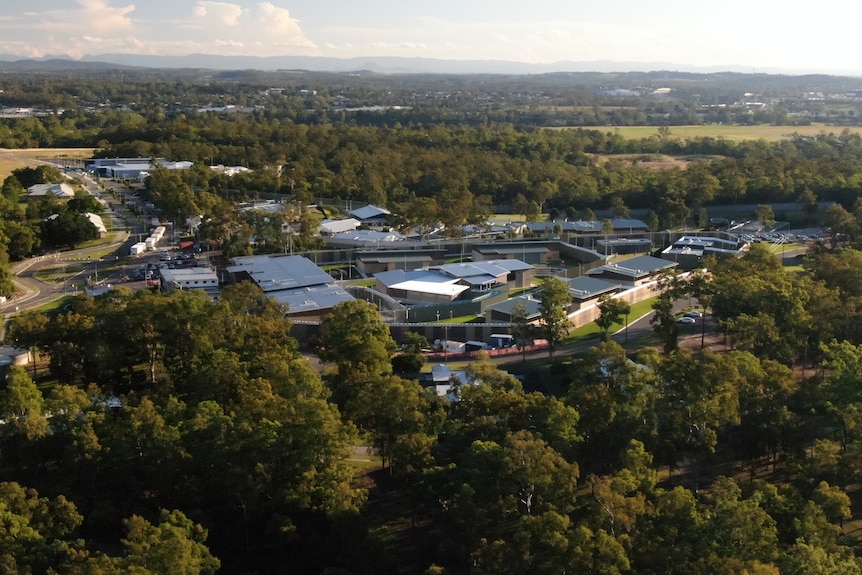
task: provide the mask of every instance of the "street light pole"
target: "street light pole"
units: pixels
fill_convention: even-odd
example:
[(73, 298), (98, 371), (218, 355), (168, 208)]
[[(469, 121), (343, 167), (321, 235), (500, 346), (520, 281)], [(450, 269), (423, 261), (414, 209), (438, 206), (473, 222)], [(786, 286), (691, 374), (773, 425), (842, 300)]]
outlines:
[(625, 324), (624, 341), (626, 345), (628, 341), (628, 325), (629, 315), (627, 312), (625, 315)]

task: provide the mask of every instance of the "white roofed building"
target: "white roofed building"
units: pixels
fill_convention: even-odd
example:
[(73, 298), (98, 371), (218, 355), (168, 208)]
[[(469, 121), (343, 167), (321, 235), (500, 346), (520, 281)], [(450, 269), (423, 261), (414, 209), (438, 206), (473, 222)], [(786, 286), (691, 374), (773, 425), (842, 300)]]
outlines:
[(372, 205), (369, 205), (350, 211), (349, 215), (363, 224), (370, 226), (378, 226), (386, 224), (391, 213), (389, 210)]
[(215, 271), (210, 268), (200, 267), (186, 267), (188, 268), (164, 269), (160, 270), (161, 278), (160, 287), (161, 291), (166, 292), (172, 291), (178, 289), (199, 289), (205, 291), (211, 298), (218, 298), (220, 293), (219, 286), (218, 277)]
[(429, 268), (410, 271), (399, 269), (379, 273), (375, 275), (376, 289), (398, 300), (410, 303), (445, 303), (474, 294), (508, 286), (513, 287), (525, 287), (531, 284), (533, 267), (517, 259), (435, 265)]
[(98, 214), (88, 213), (83, 214), (88, 218), (91, 224), (96, 228), (100, 238), (104, 238), (107, 234), (107, 230), (105, 226), (102, 218)]
[(75, 197), (74, 190), (71, 185), (64, 183), (55, 183), (53, 184), (48, 183), (44, 184), (36, 184), (27, 188), (27, 197), (28, 201), (36, 201), (48, 197), (52, 197), (61, 201), (67, 201)]
[(356, 229), (360, 226), (360, 222), (353, 218), (349, 218), (338, 220), (325, 219), (318, 225), (318, 232), (323, 236), (333, 236), (340, 233), (350, 232)]

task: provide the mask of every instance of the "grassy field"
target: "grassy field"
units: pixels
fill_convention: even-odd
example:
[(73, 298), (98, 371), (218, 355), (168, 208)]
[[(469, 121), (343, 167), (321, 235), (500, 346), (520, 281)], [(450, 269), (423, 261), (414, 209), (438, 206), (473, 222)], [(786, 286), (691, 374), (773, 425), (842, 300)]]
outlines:
[(95, 150), (92, 148), (51, 148), (49, 149), (0, 149), (0, 182), (12, 173), (13, 170), (28, 166), (34, 167), (39, 164), (34, 158), (41, 157), (68, 157), (80, 159), (91, 158)]
[[(782, 126), (760, 125), (751, 126), (714, 124), (697, 126), (670, 126), (670, 137), (685, 138), (707, 137), (720, 138), (735, 141), (762, 139), (770, 141), (777, 141), (788, 138), (794, 133), (804, 135), (817, 135), (823, 133), (832, 133), (839, 134), (845, 129), (856, 134), (862, 134), (862, 127), (848, 127), (819, 124), (813, 124), (809, 126)], [(618, 134), (626, 138), (636, 139), (649, 137), (658, 134), (658, 126), (598, 126), (583, 128)], [(552, 128), (556, 129), (570, 129), (568, 128)]]

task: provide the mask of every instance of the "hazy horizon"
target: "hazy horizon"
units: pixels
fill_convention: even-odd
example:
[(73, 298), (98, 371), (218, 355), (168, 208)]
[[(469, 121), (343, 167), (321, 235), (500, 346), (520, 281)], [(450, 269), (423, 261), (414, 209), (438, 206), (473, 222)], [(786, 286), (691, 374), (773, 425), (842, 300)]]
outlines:
[(795, 10), (733, 0), (718, 4), (668, 0), (657, 5), (628, 0), (603, 3), (540, 0), (528, 4), (511, 0), (460, 2), (441, 0), (428, 6), (382, 0), (359, 3), (342, 0), (209, 1), (203, 0), (147, 0), (146, 4), (111, 0), (31, 0), (27, 4), (0, 7), (0, 54), (21, 58), (56, 56), (93, 60), (100, 55), (129, 55), (183, 57), (194, 54), (255, 57), (307, 56), (345, 59), (395, 57), (458, 61), (503, 61), (545, 67), (557, 62), (659, 63), (685, 71), (722, 70), (860, 75), (854, 31), (862, 6), (824, 0), (813, 10)]

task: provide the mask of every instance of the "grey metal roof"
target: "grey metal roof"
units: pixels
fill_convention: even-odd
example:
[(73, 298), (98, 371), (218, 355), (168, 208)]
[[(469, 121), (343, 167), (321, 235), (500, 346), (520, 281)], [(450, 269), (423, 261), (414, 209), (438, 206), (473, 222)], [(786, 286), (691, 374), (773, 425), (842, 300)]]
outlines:
[(502, 275), (515, 271), (524, 271), (532, 268), (532, 266), (516, 259), (500, 259), (475, 262), (467, 262), (434, 266), (430, 269), (438, 270), (451, 276), (464, 279), (475, 277), (492, 276), (496, 278)]
[(541, 232), (552, 231), (558, 224), (563, 232), (579, 232), (583, 233), (590, 232), (601, 233), (602, 223), (597, 221), (570, 221), (564, 220), (562, 221), (545, 221), (528, 223), (527, 225), (530, 230), (534, 232)]
[(267, 295), (279, 303), (287, 306), (287, 315), (298, 313), (327, 310), (341, 303), (356, 299), (340, 287), (333, 285), (318, 285), (294, 289), (282, 290), (268, 293)]
[(409, 271), (400, 269), (381, 272), (374, 275), (375, 280), (379, 281), (383, 286), (390, 287), (408, 281), (428, 283), (446, 284), (454, 282), (452, 277), (433, 270), (426, 270), (422, 269)]
[(602, 280), (585, 276), (565, 280), (569, 287), (569, 291), (575, 299), (585, 300), (593, 298), (603, 294), (618, 290), (622, 287), (618, 284), (615, 284)]
[(338, 233), (333, 236), (333, 239), (342, 240), (347, 240), (359, 243), (365, 243), (372, 244), (378, 242), (395, 242), (404, 241), (405, 237), (401, 234), (397, 232), (384, 232), (372, 230), (355, 230), (347, 232)]
[(391, 214), (388, 210), (373, 205), (369, 205), (350, 211), (350, 216), (360, 220), (365, 220), (384, 217)]
[(41, 196), (45, 196), (49, 194), (59, 198), (69, 198), (74, 197), (74, 189), (68, 184), (64, 182), (60, 183), (51, 183), (35, 184), (27, 189), (27, 195), (31, 197)]
[(409, 253), (403, 252), (399, 252), (395, 254), (390, 254), (385, 252), (381, 253), (356, 253), (356, 260), (368, 263), (388, 263), (411, 262), (421, 263), (433, 260), (432, 256), (426, 253), (420, 252)]
[[(596, 220), (582, 221), (584, 220), (572, 221), (564, 220), (562, 221), (551, 221), (535, 222), (528, 224), (530, 230), (536, 232), (541, 232), (552, 231), (558, 224), (564, 232), (587, 233), (601, 233), (603, 222)], [(644, 230), (648, 229), (647, 224), (640, 220), (628, 218), (615, 218), (610, 221), (615, 233), (619, 233), (631, 230)]]
[(739, 250), (743, 244), (737, 241), (728, 240), (720, 238), (707, 236), (682, 236), (670, 246), (664, 250), (664, 253), (699, 254), (705, 251), (727, 251), (731, 252)]
[(616, 218), (611, 220), (611, 223), (615, 231), (624, 231), (628, 229), (633, 229), (644, 230), (648, 229), (648, 225), (644, 222), (638, 219), (624, 218)]
[(264, 255), (233, 258), (234, 265), (227, 268), (228, 273), (247, 272), (254, 282), (265, 292), (269, 292), (313, 286), (329, 284), (333, 283), (333, 278), (305, 257), (301, 256), (277, 256)]
[(192, 267), (186, 268), (165, 269), (159, 270), (164, 281), (169, 282), (174, 281), (178, 282), (187, 281), (204, 280), (209, 281), (218, 282), (218, 277), (215, 271), (207, 267)]
[(526, 296), (519, 296), (489, 306), (485, 309), (513, 315), (515, 306), (520, 303), (524, 306), (528, 319), (534, 318), (540, 314), (540, 301)]
[(354, 230), (360, 225), (359, 221), (353, 218), (347, 218), (340, 220), (332, 220), (326, 219), (320, 222), (318, 228), (325, 232), (333, 234), (336, 233), (341, 233)]
[(550, 250), (546, 247), (541, 245), (531, 245), (527, 244), (513, 245), (502, 245), (500, 246), (491, 244), (489, 245), (485, 245), (473, 246), (472, 249), (481, 254), (509, 254), (546, 253)]

